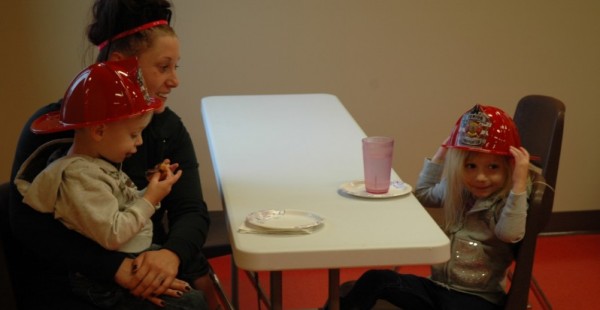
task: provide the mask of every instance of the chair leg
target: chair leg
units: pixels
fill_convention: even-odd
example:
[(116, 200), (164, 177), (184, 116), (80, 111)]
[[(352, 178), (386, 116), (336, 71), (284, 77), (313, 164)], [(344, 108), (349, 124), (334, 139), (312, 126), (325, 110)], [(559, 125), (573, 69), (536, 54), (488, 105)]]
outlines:
[(209, 275), (216, 289), (222, 304), (226, 306), (228, 310), (235, 310), (234, 306), (232, 304), (228, 298), (224, 290), (218, 277), (210, 265), (209, 267)]
[(531, 280), (531, 284), (530, 286), (533, 293), (536, 298), (544, 310), (550, 310), (552, 309), (552, 305), (550, 304), (549, 300), (545, 294), (542, 290), (539, 284), (533, 275), (532, 274)]
[(233, 255), (231, 255), (231, 283), (232, 298), (232, 302), (234, 309), (239, 309), (239, 282), (238, 269), (233, 259)]
[(271, 302), (264, 290), (260, 284), (259, 278), (257, 272), (247, 271), (246, 270), (246, 274), (250, 280), (250, 281), (257, 292), (259, 305), (261, 302), (268, 308), (266, 309), (271, 309)]
[[(231, 258), (231, 281), (232, 285), (231, 289), (232, 293), (231, 299), (231, 303), (227, 304), (233, 309), (239, 309), (239, 279), (238, 270), (232, 255)], [(246, 271), (245, 272), (251, 283), (257, 292), (259, 305), (262, 302), (269, 310), (271, 307), (270, 300), (264, 290), (260, 284), (258, 277), (258, 272)]]
[[(533, 275), (531, 277), (530, 285), (530, 289), (531, 291), (543, 310), (552, 310), (552, 306), (549, 300), (541, 288), (541, 287)], [(512, 270), (509, 270), (508, 275), (507, 275), (509, 280), (512, 281), (513, 274)], [(531, 303), (527, 303), (527, 309), (531, 309), (532, 308)]]

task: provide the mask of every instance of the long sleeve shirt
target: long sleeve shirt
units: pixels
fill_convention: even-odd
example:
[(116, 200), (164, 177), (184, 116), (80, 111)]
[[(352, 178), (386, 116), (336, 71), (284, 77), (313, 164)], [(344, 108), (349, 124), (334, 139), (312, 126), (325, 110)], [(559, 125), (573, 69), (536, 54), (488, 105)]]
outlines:
[[(150, 247), (152, 240), (152, 223), (150, 219), (156, 208), (149, 202), (142, 198), (143, 192), (138, 190), (127, 175), (105, 160), (81, 155), (59, 157), (30, 182), (20, 178), (17, 173), (16, 183), (25, 203), (39, 212), (51, 213), (68, 228), (74, 230), (95, 241), (105, 248), (111, 250), (117, 250), (127, 253), (138, 253)], [(45, 144), (32, 157), (44, 151)], [(26, 170), (28, 161), (27, 160), (21, 170)], [(62, 140), (56, 140), (48, 143), (49, 145)]]
[[(513, 244), (521, 239), (524, 235), (527, 212), (527, 193), (516, 194), (511, 192), (507, 197), (495, 196), (475, 200), (473, 205), (466, 213), (462, 223), (448, 232), (451, 243), (451, 256), (448, 262), (432, 266), (431, 280), (455, 290), (477, 295), (496, 304), (501, 303), (505, 295), (506, 272), (513, 260)], [(442, 177), (443, 167), (426, 159), (415, 188), (415, 195), (423, 205), (430, 207), (442, 207), (446, 184)]]

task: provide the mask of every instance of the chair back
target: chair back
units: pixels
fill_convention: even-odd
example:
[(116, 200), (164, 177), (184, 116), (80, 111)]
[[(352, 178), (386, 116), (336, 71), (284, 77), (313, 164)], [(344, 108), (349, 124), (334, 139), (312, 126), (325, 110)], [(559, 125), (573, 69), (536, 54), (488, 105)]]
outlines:
[(523, 239), (516, 245), (515, 258), (515, 263), (507, 299), (505, 309), (509, 310), (514, 310), (527, 309), (534, 258), (538, 234), (540, 233), (547, 223), (547, 220), (552, 212), (554, 196), (554, 192), (549, 186), (542, 175), (533, 171), (533, 186), (528, 200), (529, 204), (528, 213), (526, 223), (526, 233)]
[(539, 95), (529, 95), (520, 100), (515, 111), (514, 120), (521, 136), (522, 144), (532, 155), (540, 157), (531, 161), (540, 171), (532, 173), (533, 187), (528, 201), (529, 205), (525, 237), (516, 245), (515, 256), (515, 266), (505, 308), (512, 310), (527, 309), (536, 244), (538, 235), (546, 226), (552, 213), (563, 134), (565, 107), (561, 101), (551, 97)]
[(0, 309), (7, 309), (5, 310), (17, 309), (16, 305), (16, 301), (9, 265), (10, 258), (8, 249), (12, 243), (12, 240), (10, 236), (9, 218), (9, 194), (10, 188), (9, 183), (5, 182), (5, 183), (0, 184), (0, 297)]
[(523, 146), (528, 150), (531, 155), (539, 156), (539, 160), (532, 160), (533, 164), (542, 169), (542, 174), (547, 182), (552, 188), (556, 188), (557, 175), (560, 157), (563, 133), (565, 109), (565, 105), (559, 100), (552, 97), (540, 95), (531, 95), (523, 97), (518, 103), (513, 119), (519, 131)]

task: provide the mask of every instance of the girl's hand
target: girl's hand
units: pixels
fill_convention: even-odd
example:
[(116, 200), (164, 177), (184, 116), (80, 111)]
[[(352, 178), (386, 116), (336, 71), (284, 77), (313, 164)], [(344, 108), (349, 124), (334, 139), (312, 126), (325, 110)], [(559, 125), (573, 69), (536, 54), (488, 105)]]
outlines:
[(511, 146), (509, 151), (512, 155), (514, 159), (513, 176), (512, 175), (513, 186), (512, 191), (517, 194), (522, 193), (526, 191), (526, 187), (527, 179), (529, 171), (529, 166), (530, 156), (526, 149), (522, 147), (518, 148)]
[(442, 146), (441, 145), (433, 156), (431, 160), (434, 163), (439, 164), (443, 164), (445, 160), (445, 156), (447, 151), (447, 148), (443, 146), (447, 144), (450, 138), (451, 137), (447, 137), (442, 144)]
[[(170, 193), (172, 187), (179, 179), (181, 177), (182, 171), (180, 170), (175, 173), (174, 172), (177, 168), (179, 164), (169, 164), (169, 169), (163, 169), (166, 171), (155, 171), (150, 177), (149, 181), (144, 197), (146, 199), (151, 203), (156, 206), (160, 201)], [(168, 159), (164, 161), (168, 164)]]

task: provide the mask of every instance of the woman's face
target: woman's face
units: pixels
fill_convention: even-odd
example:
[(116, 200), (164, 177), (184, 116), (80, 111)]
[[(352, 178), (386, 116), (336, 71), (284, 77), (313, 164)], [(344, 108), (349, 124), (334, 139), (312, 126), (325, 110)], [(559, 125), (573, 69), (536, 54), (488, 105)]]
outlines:
[(507, 160), (502, 156), (477, 152), (469, 152), (463, 167), (463, 180), (466, 188), (471, 194), (477, 198), (485, 198), (501, 190), (505, 184), (507, 176)]
[[(157, 35), (151, 47), (143, 51), (138, 57), (139, 65), (142, 71), (146, 86), (150, 95), (162, 99), (165, 104), (168, 96), (173, 88), (177, 87), (179, 83), (176, 72), (178, 62), (180, 58), (179, 49), (179, 42), (177, 36), (167, 35)], [(163, 108), (154, 112), (159, 113), (164, 112), (164, 104)]]

